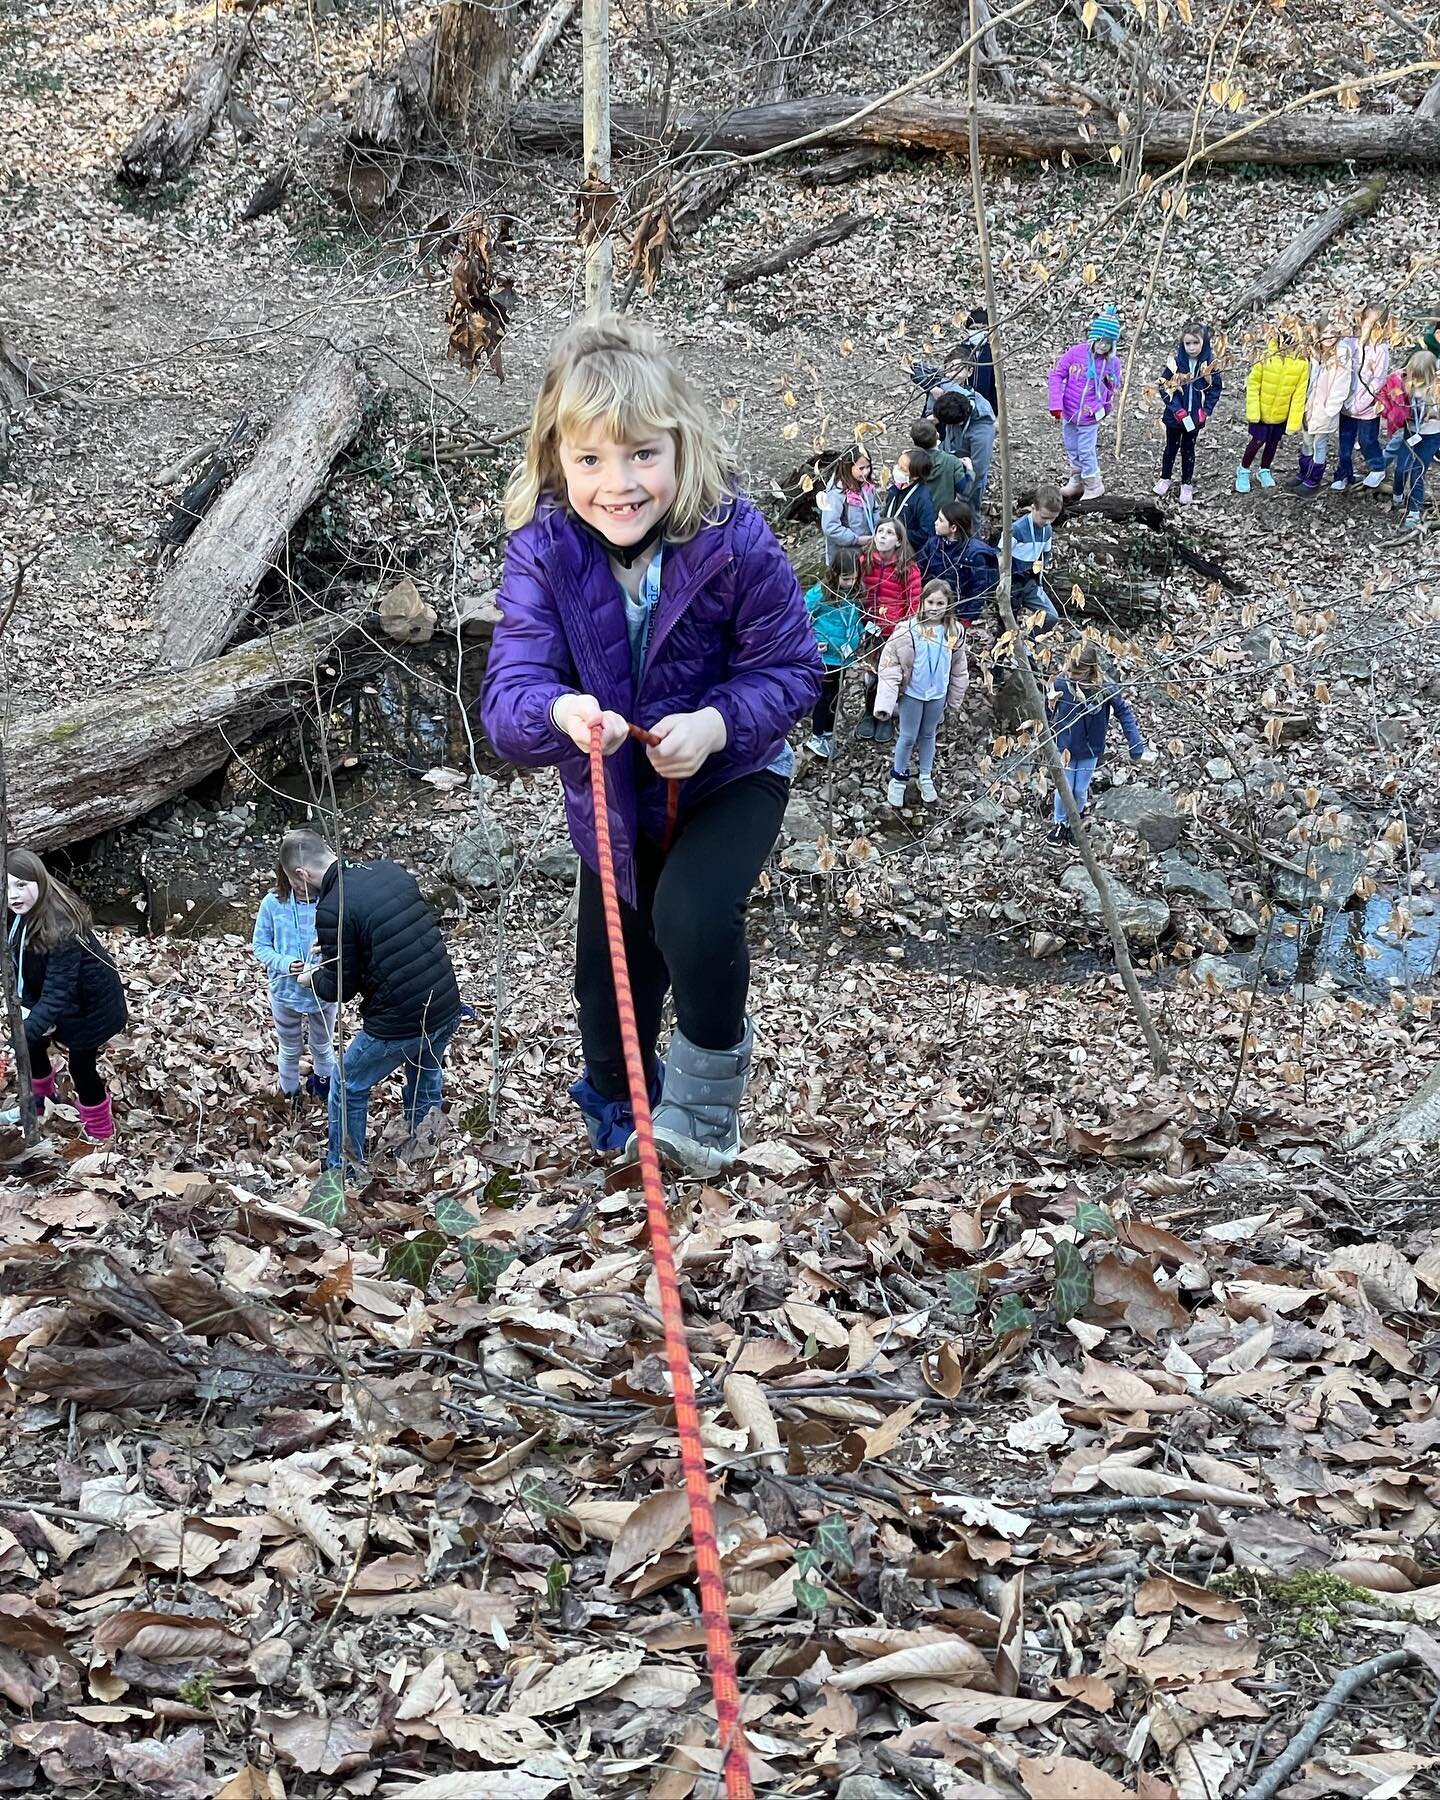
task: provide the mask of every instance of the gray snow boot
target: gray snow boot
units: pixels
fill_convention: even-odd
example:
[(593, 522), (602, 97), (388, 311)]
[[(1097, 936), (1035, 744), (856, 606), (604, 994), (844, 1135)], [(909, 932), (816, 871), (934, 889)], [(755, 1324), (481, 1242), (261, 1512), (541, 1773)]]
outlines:
[[(696, 1176), (714, 1175), (730, 1165), (739, 1153), (741, 1142), (738, 1114), (750, 1073), (754, 1043), (753, 1023), (747, 1019), (743, 1041), (728, 1051), (710, 1051), (694, 1045), (677, 1029), (673, 1032), (666, 1061), (663, 1095), (654, 1115), (654, 1133), (661, 1157)], [(628, 1149), (633, 1155), (636, 1143), (632, 1135)]]

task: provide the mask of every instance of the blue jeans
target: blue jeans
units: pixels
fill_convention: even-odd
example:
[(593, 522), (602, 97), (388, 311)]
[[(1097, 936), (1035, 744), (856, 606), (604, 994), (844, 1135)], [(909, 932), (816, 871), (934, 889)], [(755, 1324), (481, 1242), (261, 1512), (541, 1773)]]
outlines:
[(1336, 478), (1354, 479), (1353, 457), (1357, 443), (1370, 473), (1383, 471), (1384, 463), (1379, 441), (1380, 423), (1379, 417), (1361, 420), (1342, 413), (1339, 428), (1339, 448)]
[(976, 502), (982, 499), (994, 457), (996, 437), (996, 424), (988, 422), (971, 424), (966, 433), (966, 446), (964, 452), (971, 460), (975, 477), (973, 497)]
[(1422, 509), (1425, 497), (1425, 471), (1440, 449), (1440, 434), (1425, 434), (1421, 436), (1419, 446), (1411, 448), (1405, 433), (1397, 434), (1400, 445), (1395, 465), (1394, 492), (1397, 499), (1404, 495), (1408, 513), (1415, 514)]
[(1051, 629), (1060, 623), (1060, 615), (1039, 577), (1035, 575), (1032, 568), (1017, 564), (1014, 571), (1012, 605), (1018, 621), (1022, 621), (1026, 614), (1038, 611), (1044, 615), (1044, 629)]
[[(1097, 766), (1098, 758), (1082, 758), (1070, 762), (1067, 773), (1077, 809), (1083, 812)], [(1061, 794), (1057, 787), (1053, 804), (1053, 818), (1056, 825), (1068, 822)]]
[[(366, 1147), (369, 1097), (373, 1086), (404, 1064), (403, 1103), (407, 1125), (412, 1133), (421, 1118), (442, 1104), (444, 1055), (459, 1020), (457, 1015), (433, 1032), (402, 1040), (377, 1039), (358, 1029), (347, 1043), (331, 1081), (329, 1097), (329, 1145), (325, 1161), (327, 1167), (341, 1168), (343, 1144), (347, 1136), (355, 1158), (363, 1163)], [(342, 1093), (345, 1114), (342, 1124)]]

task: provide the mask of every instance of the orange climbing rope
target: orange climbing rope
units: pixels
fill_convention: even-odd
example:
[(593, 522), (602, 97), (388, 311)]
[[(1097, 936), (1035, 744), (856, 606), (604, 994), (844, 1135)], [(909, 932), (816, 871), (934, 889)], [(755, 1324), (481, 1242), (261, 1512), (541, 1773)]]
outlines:
[[(623, 1043), (652, 1251), (657, 1276), (667, 1358), (695, 1552), (697, 1577), (728, 1800), (753, 1800), (747, 1748), (741, 1724), (737, 1669), (685, 1329), (682, 1304), (667, 1215), (665, 1189), (654, 1137), (641, 1047), (625, 955), (619, 901), (611, 847), (601, 721), (591, 726), (590, 766), (599, 871), (621, 1037)], [(678, 784), (671, 781), (667, 812), (666, 847), (677, 817)], [(641, 742), (654, 743), (651, 734), (632, 724), (630, 734)]]

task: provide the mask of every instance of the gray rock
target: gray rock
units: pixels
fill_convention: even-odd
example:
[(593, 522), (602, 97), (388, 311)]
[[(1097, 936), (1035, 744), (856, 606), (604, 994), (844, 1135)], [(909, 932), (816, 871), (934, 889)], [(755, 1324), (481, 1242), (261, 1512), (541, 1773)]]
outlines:
[(979, 795), (967, 805), (961, 817), (962, 828), (968, 833), (1001, 827), (1008, 821), (1009, 816), (1005, 808), (985, 795)]
[(1332, 832), (1329, 837), (1295, 849), (1293, 860), (1304, 867), (1304, 875), (1277, 868), (1274, 875), (1274, 892), (1281, 905), (1299, 913), (1317, 902), (1327, 909), (1341, 909), (1347, 904), (1364, 872), (1366, 851), (1355, 839)]
[(1249, 984), (1249, 978), (1241, 967), (1233, 961), (1209, 954), (1204, 954), (1197, 958), (1191, 966), (1190, 974), (1195, 983), (1201, 985), (1211, 982), (1217, 987), (1228, 990), (1239, 989)]
[(794, 792), (789, 802), (782, 823), (782, 834), (793, 842), (806, 842), (814, 844), (823, 833), (825, 827), (806, 794)]
[[(1164, 900), (1139, 895), (1114, 876), (1110, 874), (1108, 883), (1126, 940), (1145, 945), (1154, 944), (1170, 924), (1170, 908)], [(1084, 867), (1078, 863), (1066, 868), (1060, 879), (1061, 889), (1079, 898), (1082, 913), (1088, 922), (1103, 926), (1103, 916), (1097, 891)]]
[(1258, 921), (1247, 911), (1236, 909), (1227, 914), (1224, 925), (1227, 935), (1234, 940), (1242, 942), (1253, 942), (1258, 938), (1260, 929)]
[(457, 595), (455, 603), (456, 622), (469, 635), (484, 635), (492, 630), (502, 616), (497, 603), (498, 589), (491, 588), (480, 592), (472, 590)]
[(1167, 792), (1133, 781), (1106, 791), (1097, 802), (1094, 811), (1099, 819), (1137, 832), (1153, 850), (1173, 849), (1184, 834), (1185, 824), (1172, 797)]
[(1213, 780), (1224, 781), (1233, 777), (1235, 772), (1234, 767), (1228, 758), (1220, 757), (1208, 759), (1205, 765), (1207, 775)]
[(896, 1785), (877, 1776), (864, 1773), (856, 1773), (844, 1777), (835, 1789), (835, 1800), (908, 1800), (906, 1793)]
[(567, 884), (573, 883), (581, 860), (569, 841), (551, 845), (535, 857), (533, 865), (537, 873), (548, 879)]
[(1165, 853), (1160, 860), (1160, 872), (1165, 892), (1195, 898), (1206, 908), (1229, 911), (1233, 906), (1233, 899), (1228, 884), (1217, 872), (1201, 869), (1176, 851)]
[(495, 887), (505, 878), (510, 851), (510, 842), (496, 820), (487, 814), (462, 835), (451, 848), (446, 860), (446, 873), (461, 885), (481, 889)]

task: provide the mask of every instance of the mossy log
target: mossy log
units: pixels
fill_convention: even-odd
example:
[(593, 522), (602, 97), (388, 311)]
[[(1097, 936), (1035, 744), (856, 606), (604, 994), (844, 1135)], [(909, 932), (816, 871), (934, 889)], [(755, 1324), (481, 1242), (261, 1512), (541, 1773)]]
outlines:
[(315, 664), (337, 652), (352, 623), (342, 616), (293, 627), (188, 671), (164, 674), (48, 712), (18, 717), (8, 737), (11, 841), (39, 851), (74, 842), (129, 823), (181, 793), (224, 764), (236, 746), (289, 713), (312, 702)]

